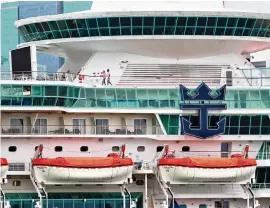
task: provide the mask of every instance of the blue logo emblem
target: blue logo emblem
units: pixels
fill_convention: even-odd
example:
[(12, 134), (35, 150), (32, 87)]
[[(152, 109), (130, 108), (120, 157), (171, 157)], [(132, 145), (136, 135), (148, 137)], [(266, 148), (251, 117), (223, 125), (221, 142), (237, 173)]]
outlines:
[[(219, 120), (216, 124), (218, 128), (214, 129), (209, 129), (208, 124), (208, 110), (226, 110), (226, 104), (218, 103), (211, 104), (211, 101), (224, 101), (226, 88), (226, 85), (223, 86), (214, 93), (203, 81), (195, 90), (192, 96), (191, 91), (182, 85), (180, 85), (180, 92), (181, 98), (183, 102), (180, 106), (180, 109), (185, 110), (198, 110), (199, 116), (198, 115), (199, 123), (199, 128), (191, 128), (192, 123), (186, 119), (182, 117), (181, 121), (183, 133), (189, 135), (204, 139), (218, 135), (224, 134), (225, 130), (226, 118)], [(195, 103), (193, 101), (199, 101)], [(207, 103), (204, 102), (207, 101)]]

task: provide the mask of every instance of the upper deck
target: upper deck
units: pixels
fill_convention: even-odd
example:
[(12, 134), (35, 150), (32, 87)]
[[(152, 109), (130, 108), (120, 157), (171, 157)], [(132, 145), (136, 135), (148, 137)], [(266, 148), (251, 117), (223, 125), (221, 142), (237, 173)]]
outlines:
[[(174, 88), (182, 84), (191, 88), (195, 88), (202, 82), (203, 82), (212, 87), (218, 87), (226, 84), (229, 87), (239, 89), (244, 88), (255, 87), (259, 88), (264, 87), (270, 87), (270, 68), (238, 68), (232, 67), (229, 65), (211, 65), (173, 64), (127, 64), (125, 62), (123, 67), (119, 67), (123, 70), (118, 76), (111, 76), (110, 81), (112, 85), (107, 86), (102, 85), (102, 75), (86, 75), (91, 73), (83, 69), (77, 73), (63, 72), (49, 73), (45, 71), (30, 72), (18, 72), (14, 73), (10, 72), (0, 72), (0, 84), (25, 84), (26, 80), (28, 84), (61, 85), (89, 88), (96, 87), (114, 87), (119, 88), (132, 87), (161, 88)], [(231, 76), (226, 75), (227, 70), (228, 71), (232, 72)]]

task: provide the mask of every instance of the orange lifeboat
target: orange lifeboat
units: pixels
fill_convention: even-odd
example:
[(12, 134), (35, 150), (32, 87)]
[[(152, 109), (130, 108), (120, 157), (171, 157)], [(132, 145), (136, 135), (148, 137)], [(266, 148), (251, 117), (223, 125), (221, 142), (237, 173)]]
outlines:
[(119, 155), (114, 153), (109, 154), (107, 157), (69, 157), (47, 158), (36, 158), (32, 159), (33, 172), (37, 181), (44, 184), (48, 185), (53, 184), (119, 184), (128, 183), (132, 182), (132, 178), (133, 162), (131, 158), (124, 158), (123, 156), (124, 146), (121, 147), (122, 151)]
[[(6, 158), (0, 158), (0, 163), (1, 161), (0, 166), (1, 164), (1, 168), (0, 171), (1, 169), (1, 174), (0, 178), (2, 179), (6, 178), (6, 176), (8, 169), (8, 162)], [(0, 183), (2, 181), (1, 179)]]
[(248, 145), (244, 149), (244, 155), (238, 154), (232, 155), (232, 158), (209, 158), (211, 157), (203, 158), (190, 157), (180, 158), (176, 158), (168, 154), (168, 147), (165, 147), (165, 153), (161, 159), (159, 159), (158, 166), (159, 173), (163, 180), (172, 184), (202, 183), (232, 183), (245, 184), (250, 181), (254, 177), (257, 163), (255, 159), (251, 158), (247, 158), (248, 150)]

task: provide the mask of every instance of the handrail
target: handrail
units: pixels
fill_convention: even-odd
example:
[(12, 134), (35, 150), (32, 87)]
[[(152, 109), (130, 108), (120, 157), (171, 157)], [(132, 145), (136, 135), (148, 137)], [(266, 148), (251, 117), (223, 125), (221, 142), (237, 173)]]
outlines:
[[(95, 125), (62, 125), (37, 125), (32, 127), (31, 125), (21, 125), (17, 126), (5, 125), (1, 125), (2, 135), (75, 135), (131, 135), (129, 136), (136, 135), (165, 135), (162, 131), (160, 126), (156, 125), (138, 125), (140, 126), (134, 125)], [(175, 128), (179, 128), (176, 125)]]
[[(136, 75), (131, 76), (111, 76), (110, 79), (112, 84), (109, 84), (109, 86), (114, 85), (121, 86), (126, 85), (124, 86), (134, 85), (139, 86), (141, 85), (148, 86), (152, 84), (160, 85), (164, 85), (175, 86), (181, 83), (185, 83), (187, 85), (196, 85), (202, 81), (205, 81), (208, 85), (218, 86), (222, 84), (227, 78), (222, 76), (179, 76), (165, 75), (161, 76), (143, 75)], [(0, 80), (27, 81), (52, 81), (71, 82), (83, 84), (91, 85), (95, 87), (99, 86), (103, 86), (102, 83), (103, 78), (99, 75), (100, 76), (87, 75), (70, 73), (62, 72), (49, 73), (45, 72), (36, 72), (36, 76), (34, 72), (32, 74), (25, 72), (18, 72), (15, 74), (11, 72), (0, 72)], [(270, 77), (257, 76), (251, 77), (247, 77), (244, 72), (244, 77), (232, 77), (233, 80), (240, 81), (248, 82), (248, 86), (270, 86)], [(255, 83), (254, 81), (258, 80), (259, 82)], [(269, 79), (269, 84), (264, 81), (268, 81)], [(107, 85), (107, 77), (106, 79), (106, 87)]]

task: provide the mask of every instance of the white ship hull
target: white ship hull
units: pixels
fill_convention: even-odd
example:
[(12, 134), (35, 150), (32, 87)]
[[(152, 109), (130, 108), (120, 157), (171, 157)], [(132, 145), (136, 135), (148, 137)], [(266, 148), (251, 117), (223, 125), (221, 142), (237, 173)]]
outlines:
[(133, 166), (127, 166), (108, 168), (67, 168), (63, 167), (45, 166), (34, 166), (33, 168), (35, 179), (38, 183), (47, 185), (62, 184), (115, 184), (132, 183), (132, 174)]
[(245, 184), (251, 181), (251, 180), (255, 175), (256, 166), (245, 167), (237, 168), (196, 168), (177, 166), (159, 166), (159, 175), (164, 182), (172, 184), (182, 184), (197, 183), (195, 184), (202, 183), (223, 183), (225, 184), (230, 183)]

